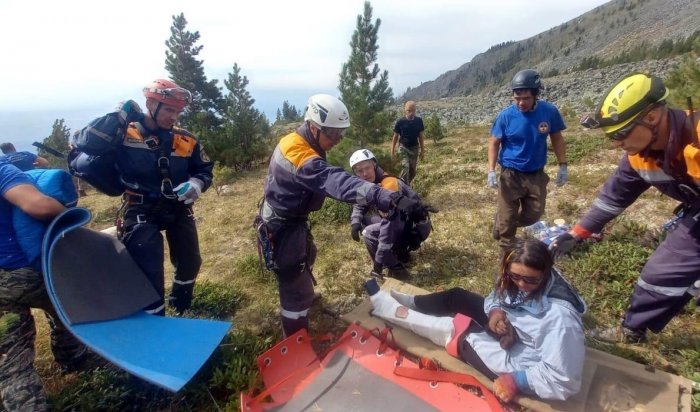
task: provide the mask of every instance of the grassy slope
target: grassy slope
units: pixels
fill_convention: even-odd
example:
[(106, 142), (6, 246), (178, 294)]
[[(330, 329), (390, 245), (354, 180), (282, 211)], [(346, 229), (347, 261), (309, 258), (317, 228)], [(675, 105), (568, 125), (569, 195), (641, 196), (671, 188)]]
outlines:
[[(431, 290), (460, 286), (481, 293), (489, 292), (497, 266), (497, 244), (490, 237), (496, 192), (485, 187), (487, 128), (470, 128), (451, 131), (449, 136), (437, 143), (428, 142), (425, 161), (420, 164), (414, 187), (441, 210), (433, 219), (435, 231), (415, 257), (411, 270), (413, 274), (412, 283)], [(201, 247), (204, 261), (199, 279), (215, 282), (223, 288), (231, 288), (243, 301), (233, 318), (237, 330), (277, 339), (279, 332), (276, 284), (271, 274), (259, 274), (252, 222), (262, 190), (265, 168), (243, 175), (230, 186), (231, 191), (219, 197), (210, 189), (196, 205)], [(670, 215), (675, 203), (652, 190), (626, 212), (624, 218), (615, 223), (608, 241), (585, 248), (560, 266), (590, 304), (586, 326), (615, 325), (623, 312), (640, 268), (656, 242), (655, 231)], [(361, 285), (372, 267), (364, 247), (350, 239), (348, 223), (316, 224), (313, 230), (319, 253), (315, 271), (323, 297), (323, 307), (342, 313), (350, 310), (363, 298)], [(597, 134), (574, 130), (566, 133), (569, 150), (570, 183), (562, 188), (550, 187), (545, 219), (562, 218), (571, 223), (586, 210), (606, 176), (613, 170), (621, 152), (605, 148), (606, 143)], [(690, 310), (673, 320), (663, 333), (651, 337), (650, 343), (639, 349), (589, 342), (593, 346), (645, 363), (688, 376), (700, 369), (700, 315), (697, 310)], [(37, 363), (50, 391), (56, 393), (75, 383), (75, 375), (58, 376), (46, 346), (47, 335), (45, 327), (39, 333), (40, 346)], [(101, 229), (110, 225), (119, 200), (92, 193), (80, 202), (95, 213), (94, 228)], [(316, 308), (312, 314), (312, 333), (341, 329), (342, 325)], [(547, 170), (553, 178), (557, 168), (551, 154), (551, 162)], [(172, 268), (166, 265), (167, 276), (171, 276)]]

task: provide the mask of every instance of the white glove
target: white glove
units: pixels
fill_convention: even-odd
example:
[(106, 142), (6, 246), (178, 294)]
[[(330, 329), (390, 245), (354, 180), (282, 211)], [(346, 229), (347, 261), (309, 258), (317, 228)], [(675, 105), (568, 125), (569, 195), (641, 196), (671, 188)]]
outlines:
[(198, 199), (201, 194), (204, 183), (200, 179), (194, 178), (190, 178), (187, 182), (181, 183), (172, 190), (178, 195), (178, 201), (184, 201), (184, 204), (191, 204)]
[(487, 187), (492, 188), (497, 188), (498, 186), (496, 172), (494, 171), (489, 171), (487, 177)]
[(556, 183), (556, 186), (560, 187), (564, 185), (568, 182), (568, 171), (567, 164), (563, 163), (559, 165), (559, 167), (555, 183)]

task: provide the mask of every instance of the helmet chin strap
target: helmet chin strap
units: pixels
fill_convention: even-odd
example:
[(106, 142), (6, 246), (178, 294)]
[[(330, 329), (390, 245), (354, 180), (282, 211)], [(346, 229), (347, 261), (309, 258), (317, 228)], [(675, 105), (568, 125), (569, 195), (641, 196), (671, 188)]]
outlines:
[(320, 144), (320, 138), (321, 128), (318, 126), (317, 126), (310, 121), (309, 120), (309, 125), (311, 125), (313, 124), (316, 129), (316, 133), (314, 134), (314, 138), (315, 138), (317, 143)]
[(163, 102), (158, 102), (155, 110), (153, 113), (149, 108), (148, 110), (151, 117), (153, 121), (156, 125), (155, 131), (160, 130), (171, 130), (169, 129), (165, 129), (160, 127), (157, 121), (157, 116), (162, 107)]

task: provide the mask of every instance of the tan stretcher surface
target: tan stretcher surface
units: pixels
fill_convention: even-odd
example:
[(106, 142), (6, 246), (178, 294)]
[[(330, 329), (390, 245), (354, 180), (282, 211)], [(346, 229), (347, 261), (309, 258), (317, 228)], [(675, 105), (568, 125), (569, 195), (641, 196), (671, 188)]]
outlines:
[[(606, 412), (690, 412), (691, 404), (692, 383), (689, 379), (658, 370), (650, 370), (644, 365), (593, 349), (587, 348), (582, 389), (578, 394), (565, 401), (546, 401), (522, 396), (517, 398), (517, 403), (529, 409), (537, 411)], [(393, 327), (393, 333), (399, 347), (414, 355), (433, 359), (448, 370), (470, 374), (478, 378), (486, 386), (492, 389), (492, 382), (470, 366), (462, 361), (447, 354), (445, 350), (403, 328)], [(371, 306), (370, 302), (367, 298), (362, 304), (342, 318), (349, 323), (355, 322), (368, 329), (377, 328), (381, 329), (386, 325), (386, 321), (370, 316)], [(394, 289), (413, 294), (424, 294), (426, 291), (412, 285), (388, 278), (381, 287), (385, 290)]]

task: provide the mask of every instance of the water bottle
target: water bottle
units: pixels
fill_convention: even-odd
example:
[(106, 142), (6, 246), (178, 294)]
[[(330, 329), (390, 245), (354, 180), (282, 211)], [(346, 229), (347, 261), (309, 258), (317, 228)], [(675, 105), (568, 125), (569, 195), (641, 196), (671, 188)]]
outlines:
[(539, 221), (524, 228), (524, 232), (528, 235), (536, 238), (541, 239), (541, 234), (546, 231), (548, 226), (546, 221)]

